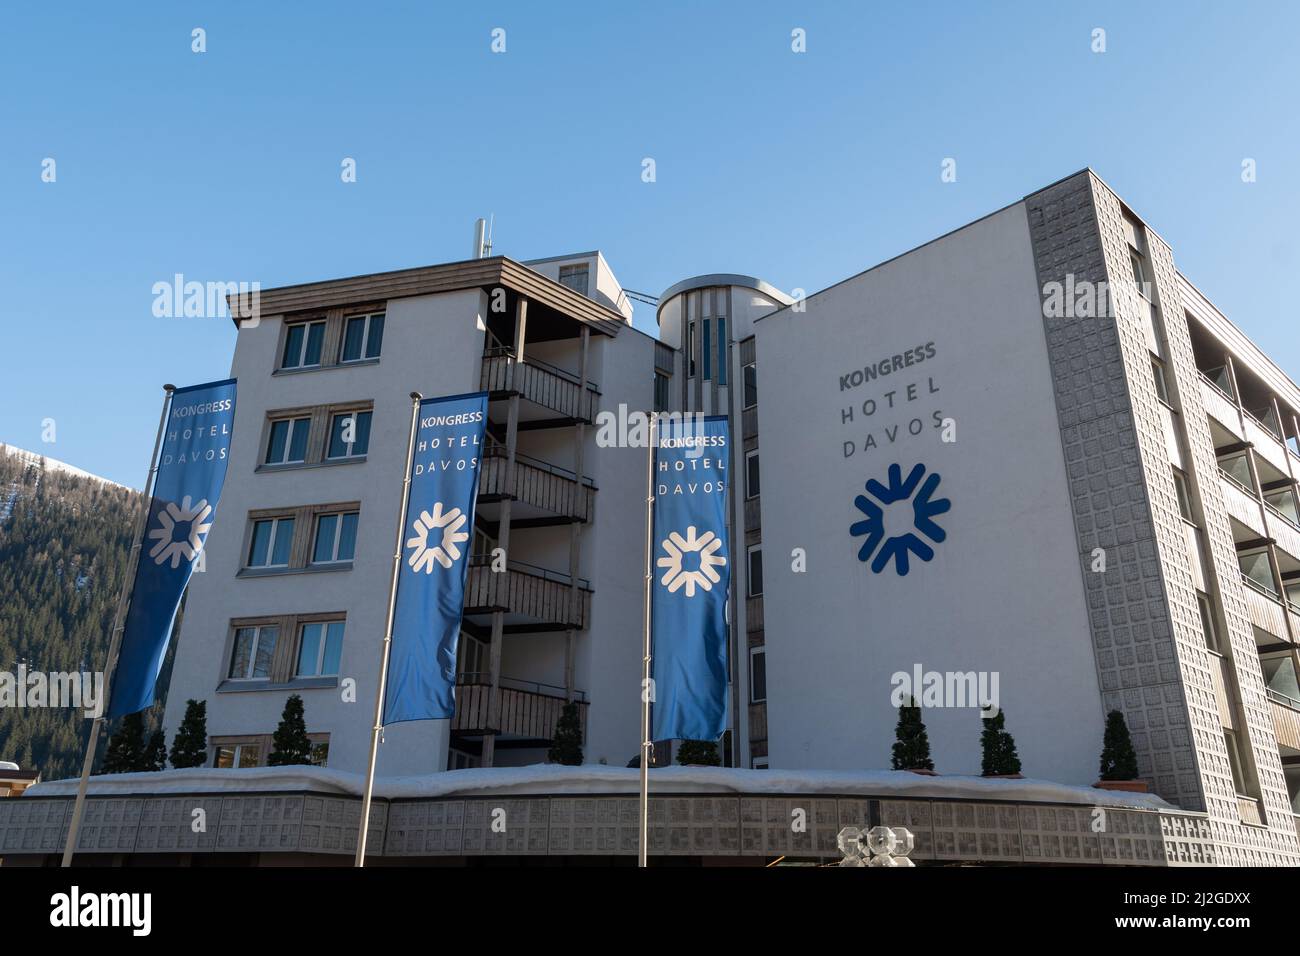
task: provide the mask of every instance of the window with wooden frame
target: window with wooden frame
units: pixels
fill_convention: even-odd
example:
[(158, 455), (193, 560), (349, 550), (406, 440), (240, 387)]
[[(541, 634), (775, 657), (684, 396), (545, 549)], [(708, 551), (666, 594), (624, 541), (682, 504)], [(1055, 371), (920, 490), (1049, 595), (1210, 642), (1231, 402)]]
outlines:
[(364, 461), (368, 451), (373, 411), (373, 400), (359, 400), (351, 402), (277, 409), (268, 412), (263, 440), (265, 452), (257, 471), (267, 471)]
[(381, 354), (386, 325), (386, 302), (370, 302), (332, 308), (325, 311), (286, 316), (282, 323), (276, 374), (325, 369), (363, 363), (377, 363)]
[(326, 458), (331, 461), (344, 459), (365, 457), (368, 451), (372, 414), (371, 410), (352, 410), (341, 412), (333, 412), (331, 416), (329, 441), (326, 451)]
[(297, 677), (309, 677), (338, 676), (345, 626), (344, 620), (306, 622), (299, 625)]
[(229, 663), (218, 689), (221, 693), (285, 689), (297, 686), (317, 687), (337, 685), (345, 634), (346, 612), (330, 611), (266, 616), (253, 618), (239, 618), (231, 620), (226, 659)]
[(244, 737), (215, 737), (209, 738), (213, 753), (211, 767), (221, 769), (238, 769), (263, 766), (267, 752), (265, 745), (265, 735)]
[(342, 364), (379, 358), (381, 349), (386, 315), (382, 312), (368, 314), (345, 316), (341, 349), (339, 361)]
[(285, 324), (279, 369), (287, 370), (320, 367), (321, 363), (327, 324), (325, 320), (307, 320), (309, 321), (290, 322)]
[(350, 511), (334, 513), (323, 513), (316, 516), (316, 526), (311, 561), (312, 565), (352, 561), (354, 555), (357, 525), (359, 512)]
[(243, 626), (235, 628), (228, 670), (226, 675), (227, 679), (244, 681), (270, 680), (273, 659), (280, 632), (279, 623)]
[[(240, 768), (265, 766), (269, 757), (274, 751), (273, 733), (235, 736), (213, 736), (209, 741), (212, 751), (212, 767), (222, 769)], [(307, 733), (311, 747), (310, 760), (312, 765), (323, 767), (327, 765), (330, 737), (329, 733)]]
[(361, 507), (357, 501), (250, 511), (245, 549), (246, 561), (239, 575), (255, 575), (351, 568)]
[(306, 460), (311, 421), (309, 416), (272, 419), (269, 423), (267, 446), (264, 464), (275, 465), (302, 463)]

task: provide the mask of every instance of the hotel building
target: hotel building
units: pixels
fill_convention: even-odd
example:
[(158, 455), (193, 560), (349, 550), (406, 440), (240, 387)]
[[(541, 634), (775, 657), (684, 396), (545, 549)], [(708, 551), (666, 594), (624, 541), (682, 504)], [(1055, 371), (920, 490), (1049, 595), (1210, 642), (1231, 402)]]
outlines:
[[(1130, 826), (1130, 846), (1113, 831), (1090, 835), (1088, 817), (986, 803), (965, 812), (937, 799), (877, 799), (873, 819), (915, 830), (920, 858), (1297, 865), (1300, 782), (1300, 507), (1300, 389), (1178, 271), (1169, 244), (1088, 169), (913, 250), (797, 301), (754, 277), (711, 273), (673, 285), (658, 299), (656, 340), (631, 326), (631, 304), (599, 252), (523, 263), (500, 257), (262, 291), (260, 321), (240, 329), (231, 371), (240, 388), (231, 463), (203, 574), (193, 577), (164, 720), (173, 731), (189, 698), (206, 700), (213, 767), (261, 765), (288, 694), (302, 694), (309, 728), (329, 768), (365, 770), (413, 389), (430, 396), (488, 390), (491, 402), (460, 651), (456, 717), (387, 727), (378, 765), (381, 776), (542, 762), (564, 702), (580, 704), (586, 763), (623, 767), (637, 754), (645, 543), (646, 452), (596, 441), (600, 414), (655, 408), (731, 417), (733, 738), (723, 740), (724, 760), (749, 769), (858, 771), (889, 767), (900, 680), (934, 672), (950, 687), (993, 688), (1028, 776), (1086, 788), (1096, 780), (1107, 712), (1123, 712), (1146, 784), (1172, 806)], [(771, 827), (750, 839), (745, 814), (789, 820), (785, 801), (739, 795), (733, 834), (720, 796), (677, 838), (665, 817), (663, 851), (686, 853), (708, 826), (713, 856), (799, 852)], [(936, 769), (945, 776), (980, 773), (980, 699), (922, 699)], [(572, 811), (556, 796), (521, 841), (490, 852), (627, 852), (627, 820), (575, 851)], [(413, 843), (415, 809), (392, 803), (379, 853), (474, 856), (468, 836)], [(809, 855), (832, 855), (837, 809), (828, 808)], [(504, 572), (490, 569), (496, 548), (509, 558)]]

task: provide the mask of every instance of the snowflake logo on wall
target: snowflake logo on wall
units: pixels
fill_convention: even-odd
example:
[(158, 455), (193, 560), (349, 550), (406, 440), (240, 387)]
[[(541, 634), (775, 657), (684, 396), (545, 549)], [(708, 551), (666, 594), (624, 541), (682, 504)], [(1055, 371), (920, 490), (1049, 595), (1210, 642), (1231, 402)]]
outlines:
[[(192, 562), (202, 550), (205, 536), (211, 528), (210, 518), (213, 510), (205, 498), (193, 505), (191, 496), (185, 496), (179, 506), (174, 502), (168, 502), (158, 515), (158, 526), (150, 530), (148, 537), (155, 541), (148, 554), (159, 566), (170, 559), (172, 569), (177, 569), (182, 561)], [(176, 540), (176, 528), (188, 524), (188, 533)]]
[[(697, 527), (689, 525), (685, 538), (679, 532), (673, 532), (660, 544), (667, 556), (658, 559), (657, 565), (665, 570), (661, 582), (671, 594), (685, 587), (686, 598), (694, 597), (697, 586), (705, 592), (711, 591), (713, 585), (722, 580), (716, 568), (726, 565), (727, 559), (717, 553), (722, 547), (722, 539), (709, 530), (697, 538)], [(698, 554), (699, 570), (688, 570), (685, 566), (686, 554)]]
[[(909, 570), (909, 554), (915, 554), (921, 561), (929, 562), (934, 556), (934, 550), (920, 535), (935, 543), (944, 541), (947, 533), (931, 519), (950, 510), (951, 502), (945, 498), (932, 498), (942, 478), (936, 473), (930, 473), (922, 483), (926, 470), (924, 465), (917, 464), (904, 481), (899, 464), (889, 465), (887, 486), (873, 479), (867, 481), (865, 487), (870, 496), (858, 495), (854, 504), (866, 517), (851, 524), (850, 533), (854, 536), (866, 536), (857, 554), (861, 562), (871, 561), (871, 571), (879, 575), (893, 559), (898, 576), (906, 576)], [(886, 520), (886, 506), (910, 502), (910, 509), (892, 508)], [(888, 526), (901, 524), (900, 516), (905, 514), (908, 522), (907, 528)]]
[[(467, 517), (457, 506), (444, 514), (441, 501), (434, 504), (433, 512), (423, 511), (413, 524), (413, 536), (407, 540), (406, 547), (414, 550), (407, 561), (414, 572), (432, 573), (435, 561), (447, 570), (463, 555), (458, 546), (469, 539), (469, 534), (461, 530), (467, 522)], [(440, 542), (430, 545), (429, 534), (436, 529), (441, 529)]]

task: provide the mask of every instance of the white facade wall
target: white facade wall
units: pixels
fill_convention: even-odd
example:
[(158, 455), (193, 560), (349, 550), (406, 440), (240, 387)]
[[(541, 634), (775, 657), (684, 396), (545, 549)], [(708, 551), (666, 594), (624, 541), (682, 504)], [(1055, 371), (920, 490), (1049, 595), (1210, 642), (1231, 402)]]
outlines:
[[(170, 736), (179, 727), (187, 698), (206, 700), (208, 736), (270, 733), (277, 727), (286, 698), (293, 692), (303, 696), (308, 731), (330, 733), (330, 766), (364, 770), (367, 758), (410, 421), (412, 390), (431, 396), (478, 390), (487, 299), (477, 290), (394, 300), (388, 303), (382, 357), (374, 364), (275, 374), (280, 358), (280, 316), (264, 317), (259, 326), (239, 332), (231, 373), (239, 383), (230, 465), (217, 521), (207, 543), (206, 572), (195, 575), (190, 587), (163, 721)], [(231, 618), (347, 611), (340, 674), (356, 681), (356, 703), (345, 703), (338, 688), (216, 692), (227, 672)], [(343, 501), (361, 501), (355, 559), (351, 569), (242, 578), (249, 510)], [(264, 457), (264, 423), (269, 410), (361, 400), (375, 401), (367, 461), (258, 474), (255, 470)], [(378, 767), (382, 774), (429, 773), (446, 767), (447, 720), (395, 725), (386, 729)]]
[[(1027, 774), (1077, 784), (1095, 781), (1104, 721), (1079, 567), (1025, 211), (1018, 204), (811, 297), (803, 315), (787, 309), (757, 323), (758, 411), (761, 463), (770, 766), (777, 768), (888, 768), (897, 713), (890, 699), (895, 671), (984, 672), (998, 675), (999, 698)], [(863, 516), (853, 504), (868, 478), (885, 481), (888, 465), (901, 464), (904, 477), (917, 462), (942, 476), (936, 496), (951, 499), (951, 511), (935, 519), (948, 534), (928, 564), (913, 557), (908, 575), (870, 572), (848, 528)], [(927, 708), (924, 713), (936, 768), (944, 773), (980, 773), (980, 714), (976, 708)], [(841, 390), (840, 376), (933, 342), (935, 356), (852, 389)], [(794, 549), (806, 552), (807, 573), (790, 570)], [(954, 419), (956, 441), (944, 443), (938, 423)], [(895, 506), (886, 515), (887, 528), (904, 527)]]

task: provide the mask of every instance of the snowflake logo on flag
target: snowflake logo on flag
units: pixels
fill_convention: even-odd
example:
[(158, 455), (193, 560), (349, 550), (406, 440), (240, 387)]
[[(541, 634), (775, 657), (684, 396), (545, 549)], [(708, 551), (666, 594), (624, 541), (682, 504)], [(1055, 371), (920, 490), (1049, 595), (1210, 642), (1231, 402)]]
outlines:
[[(687, 598), (694, 597), (697, 586), (707, 593), (721, 578), (716, 568), (726, 565), (727, 559), (718, 553), (723, 545), (722, 539), (709, 530), (697, 538), (697, 527), (689, 525), (685, 538), (679, 532), (673, 532), (660, 544), (667, 556), (658, 559), (657, 565), (665, 570), (661, 582), (671, 594), (685, 587)], [(698, 554), (698, 570), (687, 570), (684, 566), (684, 558), (687, 553)]]
[[(431, 515), (429, 511), (423, 511), (413, 524), (413, 536), (407, 540), (406, 547), (413, 549), (408, 562), (413, 571), (431, 574), (435, 561), (447, 570), (463, 555), (458, 545), (469, 540), (469, 534), (461, 530), (467, 522), (467, 517), (457, 506), (444, 514), (442, 502), (436, 502)], [(440, 528), (441, 534), (438, 543), (430, 545), (429, 533)]]
[[(865, 488), (875, 500), (864, 495), (857, 495), (855, 505), (866, 517), (850, 525), (850, 533), (854, 536), (866, 536), (857, 554), (861, 562), (871, 561), (871, 571), (879, 575), (893, 559), (898, 576), (907, 576), (909, 569), (909, 554), (915, 554), (921, 561), (928, 562), (934, 557), (934, 550), (920, 535), (935, 543), (944, 541), (947, 533), (931, 519), (950, 510), (951, 502), (945, 498), (932, 499), (941, 479), (937, 473), (932, 473), (921, 483), (926, 471), (924, 464), (917, 464), (904, 481), (899, 464), (889, 465), (887, 486), (873, 479), (866, 482)], [(897, 503), (911, 505), (906, 510), (892, 508), (887, 522), (885, 507)], [(909, 525), (905, 529), (886, 526), (900, 522), (900, 512)]]
[[(159, 566), (170, 559), (172, 569), (177, 569), (182, 561), (192, 562), (202, 550), (205, 537), (211, 527), (212, 508), (204, 498), (194, 505), (191, 496), (185, 496), (179, 506), (174, 502), (169, 502), (158, 513), (158, 526), (150, 531), (148, 537), (155, 541), (148, 554)], [(188, 525), (188, 533), (176, 540), (176, 527)]]

